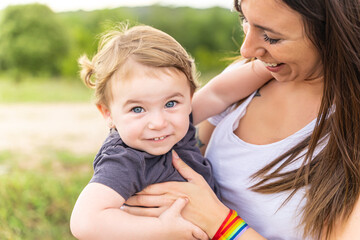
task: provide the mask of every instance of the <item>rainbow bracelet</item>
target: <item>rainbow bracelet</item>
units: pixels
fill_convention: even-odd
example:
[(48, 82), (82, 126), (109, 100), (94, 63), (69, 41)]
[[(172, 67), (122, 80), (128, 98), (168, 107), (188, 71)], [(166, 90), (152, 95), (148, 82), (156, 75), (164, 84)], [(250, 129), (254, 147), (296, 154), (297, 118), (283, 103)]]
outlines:
[(237, 212), (231, 209), (230, 210), (230, 211), (226, 218), (212, 239), (213, 240), (235, 240), (239, 238), (249, 227), (245, 221), (238, 216)]

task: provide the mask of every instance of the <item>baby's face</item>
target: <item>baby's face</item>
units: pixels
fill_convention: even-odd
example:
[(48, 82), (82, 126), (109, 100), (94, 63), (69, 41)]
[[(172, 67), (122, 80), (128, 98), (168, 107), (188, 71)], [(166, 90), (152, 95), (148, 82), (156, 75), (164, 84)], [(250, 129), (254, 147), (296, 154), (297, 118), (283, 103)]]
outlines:
[(186, 135), (189, 125), (189, 115), (191, 111), (191, 98), (190, 87), (186, 77), (182, 72), (169, 68), (148, 68), (139, 67), (139, 69), (133, 70), (131, 74), (127, 74), (125, 79), (120, 80), (116, 79), (111, 80), (113, 99), (110, 106), (111, 117), (124, 143), (133, 148), (144, 151), (154, 155), (161, 155), (167, 152), (179, 141)]

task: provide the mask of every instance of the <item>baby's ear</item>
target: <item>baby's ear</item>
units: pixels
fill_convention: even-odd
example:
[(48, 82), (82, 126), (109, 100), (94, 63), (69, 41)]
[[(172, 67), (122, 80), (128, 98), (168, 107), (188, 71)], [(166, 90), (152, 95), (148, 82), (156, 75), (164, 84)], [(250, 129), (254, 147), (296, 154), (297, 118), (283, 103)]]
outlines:
[(107, 123), (107, 125), (111, 128), (115, 127), (114, 126), (113, 121), (111, 115), (110, 109), (106, 106), (103, 104), (98, 104), (96, 105), (98, 109), (104, 118)]

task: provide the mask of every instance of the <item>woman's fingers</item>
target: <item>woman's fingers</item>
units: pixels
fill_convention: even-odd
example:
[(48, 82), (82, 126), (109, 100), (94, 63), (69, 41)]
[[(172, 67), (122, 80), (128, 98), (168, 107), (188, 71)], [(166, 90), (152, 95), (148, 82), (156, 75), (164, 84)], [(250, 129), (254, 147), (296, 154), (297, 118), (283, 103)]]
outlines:
[(173, 163), (174, 167), (178, 170), (181, 175), (190, 182), (196, 181), (201, 177), (202, 179), (201, 175), (200, 175), (196, 172), (183, 161), (180, 158), (177, 153), (173, 150), (172, 151)]
[(146, 195), (138, 194), (129, 198), (125, 203), (126, 205), (122, 206), (122, 210), (130, 214), (140, 216), (157, 217), (161, 215), (161, 214), (173, 204), (176, 199), (175, 197), (168, 195)]
[(139, 194), (144, 195), (151, 195), (166, 196), (170, 196), (173, 198), (171, 199), (176, 199), (180, 197), (187, 197), (186, 195), (181, 192), (183, 192), (184, 184), (188, 184), (185, 182), (165, 182), (161, 183), (158, 183), (150, 185), (140, 192)]
[(135, 195), (130, 197), (125, 203), (126, 205), (135, 206), (150, 207), (169, 206), (173, 204), (173, 203), (176, 199), (173, 197), (166, 195), (151, 195), (137, 194)]
[(159, 216), (169, 219), (169, 218), (172, 219), (181, 218), (184, 224), (185, 224), (189, 227), (191, 232), (188, 232), (192, 235), (188, 236), (192, 239), (197, 240), (207, 240), (209, 239), (206, 233), (196, 226), (191, 223), (186, 221), (182, 219), (181, 213), (185, 206), (188, 204), (189, 200), (186, 198), (178, 198), (166, 212), (164, 212), (163, 216)]
[(185, 207), (188, 202), (188, 199), (184, 198), (178, 198), (170, 207), (167, 212), (168, 212), (167, 214), (174, 216), (181, 216), (181, 212), (184, 207)]
[[(188, 197), (182, 193), (184, 189), (184, 182), (165, 182), (163, 183), (159, 183), (150, 185), (137, 194), (142, 195), (158, 195), (172, 194), (175, 198), (184, 197)], [(188, 180), (188, 182), (198, 183), (202, 181), (205, 182), (202, 176), (197, 173), (184, 162), (181, 160), (175, 151), (172, 151), (173, 157), (173, 164), (174, 166), (184, 178)], [(147, 206), (145, 202), (139, 206)], [(130, 205), (135, 205), (134, 203)], [(152, 205), (155, 206), (157, 205)]]
[(195, 229), (193, 231), (193, 237), (197, 240), (209, 240), (209, 237), (208, 236), (204, 231), (197, 227), (195, 227)]
[(127, 206), (125, 205), (121, 207), (122, 210), (132, 215), (138, 216), (153, 217), (159, 217), (168, 207), (150, 208), (141, 207), (137, 207)]

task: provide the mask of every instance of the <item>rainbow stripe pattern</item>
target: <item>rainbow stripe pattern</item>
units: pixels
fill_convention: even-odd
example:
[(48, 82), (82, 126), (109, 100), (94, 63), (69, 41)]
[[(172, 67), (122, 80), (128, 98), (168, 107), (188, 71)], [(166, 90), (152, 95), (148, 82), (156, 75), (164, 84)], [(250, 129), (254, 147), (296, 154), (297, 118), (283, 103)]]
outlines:
[(228, 215), (216, 233), (212, 239), (213, 240), (235, 240), (239, 238), (249, 227), (247, 223), (242, 219), (238, 216), (237, 212), (231, 209)]

